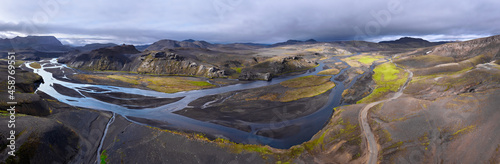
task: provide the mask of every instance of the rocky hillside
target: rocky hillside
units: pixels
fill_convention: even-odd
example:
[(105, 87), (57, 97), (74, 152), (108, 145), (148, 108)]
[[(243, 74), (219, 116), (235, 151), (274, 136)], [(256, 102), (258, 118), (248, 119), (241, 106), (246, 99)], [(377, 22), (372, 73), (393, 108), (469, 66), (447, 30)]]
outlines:
[(62, 56), (73, 49), (70, 46), (62, 45), (58, 39), (53, 36), (28, 36), (26, 37), (17, 37), (9, 39), (0, 39), (0, 57), (4, 59), (7, 55), (7, 52), (14, 50), (16, 51), (16, 59), (31, 60), (39, 60), (42, 58), (52, 58)]
[[(180, 47), (172, 49), (165, 48), (161, 51), (151, 50), (147, 50), (141, 53), (130, 45), (117, 46), (97, 49), (90, 52), (84, 52), (66, 56), (59, 59), (59, 62), (64, 63), (71, 67), (87, 70), (98, 71), (108, 70), (134, 72), (144, 74), (180, 75), (185, 76), (193, 76), (214, 78), (223, 77), (229, 77), (242, 80), (270, 80), (273, 76), (277, 76), (292, 72), (303, 71), (315, 67), (317, 64), (313, 58), (319, 58), (319, 54), (306, 55), (302, 54), (294, 55), (287, 55), (273, 54), (273, 57), (256, 57), (252, 56), (255, 50), (244, 51), (245, 49), (228, 50), (226, 46), (223, 51), (216, 50), (222, 47), (216, 47), (212, 50), (197, 48), (188, 48)], [(149, 47), (155, 47), (161, 45), (166, 45), (161, 43), (171, 43), (177, 46), (183, 46), (183, 44), (196, 44), (202, 42), (192, 41), (191, 40), (180, 42), (168, 40), (162, 40)]]
[(208, 65), (197, 64), (194, 59), (182, 56), (170, 51), (148, 51), (141, 53), (131, 45), (123, 45), (119, 46), (97, 49), (87, 53), (83, 53), (67, 56), (59, 59), (59, 62), (64, 63), (71, 67), (87, 70), (98, 71), (110, 70), (119, 71), (124, 71), (142, 73), (181, 75), (190, 76), (219, 77), (224, 77), (224, 72), (216, 67)]
[(317, 41), (313, 39), (310, 39), (305, 41), (295, 40), (288, 40), (285, 42), (278, 43), (270, 45), (270, 47), (286, 46), (287, 45), (294, 45), (307, 44), (311, 44), (318, 43)]
[(101, 48), (117, 46), (117, 44), (111, 43), (107, 43), (103, 44), (99, 43), (94, 43), (90, 44), (87, 44), (83, 46), (73, 48), (81, 52), (85, 52), (90, 51)]
[(156, 42), (149, 46), (146, 50), (153, 51), (160, 51), (168, 49), (181, 48), (179, 47), (186, 48), (202, 48), (204, 49), (209, 47), (213, 45), (209, 43), (204, 41), (196, 41), (191, 39), (183, 41), (178, 41), (165, 39)]
[(485, 38), (476, 39), (468, 41), (453, 43), (444, 44), (444, 45), (436, 47), (430, 50), (428, 54), (430, 55), (434, 55), (450, 57), (460, 60), (480, 55), (483, 55), (496, 58), (496, 59), (500, 59), (500, 35), (496, 35), (498, 36), (493, 36)]
[(243, 67), (242, 72), (239, 76), (240, 80), (270, 80), (274, 76), (281, 75), (286, 73), (302, 71), (315, 67), (318, 63), (308, 60), (301, 56), (288, 56), (290, 57), (285, 57), (273, 58), (269, 59), (254, 65), (250, 67), (244, 68)]
[(66, 63), (68, 66), (82, 69), (91, 70), (121, 70), (128, 65), (125, 64), (132, 62), (128, 55), (141, 53), (133, 47), (135, 46), (129, 45), (123, 45), (121, 46), (117, 46), (93, 50), (87, 53), (86, 52), (72, 56), (66, 56), (60, 59), (59, 58), (59, 62)]
[(340, 41), (330, 42), (329, 44), (335, 47), (339, 47), (347, 50), (353, 52), (366, 52), (381, 51), (404, 52), (417, 48), (430, 47), (440, 45), (448, 42), (431, 42), (418, 38), (404, 37), (397, 40), (391, 41), (382, 41), (378, 43), (363, 41)]
[(144, 53), (138, 58), (137, 58), (131, 63), (130, 70), (135, 72), (142, 73), (164, 74), (177, 75), (199, 76), (210, 77), (210, 78), (217, 77), (224, 77), (225, 75), (224, 71), (219, 69), (218, 67), (207, 65), (198, 64), (191, 59), (185, 58), (173, 52), (157, 51), (149, 51)]
[(385, 44), (393, 46), (398, 46), (412, 48), (425, 47), (434, 46), (446, 43), (447, 42), (430, 42), (426, 40), (419, 38), (406, 37), (402, 37), (402, 38), (392, 41), (382, 41), (378, 43), (383, 44)]
[(0, 39), (0, 50), (22, 49), (32, 49), (38, 51), (68, 51), (69, 47), (62, 45), (62, 44), (58, 39), (53, 36), (29, 36), (25, 37), (17, 37), (10, 39)]

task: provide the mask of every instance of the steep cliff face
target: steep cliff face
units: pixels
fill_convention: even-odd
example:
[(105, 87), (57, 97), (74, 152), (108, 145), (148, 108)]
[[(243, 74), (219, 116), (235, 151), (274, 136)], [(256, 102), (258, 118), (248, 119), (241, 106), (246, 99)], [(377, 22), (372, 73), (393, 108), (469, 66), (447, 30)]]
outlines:
[(83, 52), (95, 50), (100, 48), (104, 48), (109, 47), (118, 46), (117, 44), (111, 43), (104, 43), (106, 44), (98, 43), (94, 43), (90, 44), (87, 44), (83, 46), (77, 47), (75, 47), (75, 49), (81, 52)]
[(270, 80), (274, 76), (280, 75), (288, 73), (300, 71), (304, 71), (315, 67), (318, 63), (305, 59), (300, 56), (290, 56), (288, 57), (272, 58), (242, 70), (242, 74), (240, 74), (239, 79), (242, 80)]
[(59, 58), (59, 62), (64, 63), (71, 67), (89, 70), (121, 70), (127, 67), (127, 64), (131, 62), (131, 60), (128, 56), (132, 54), (136, 54), (140, 53), (134, 46), (130, 45), (121, 45), (123, 46), (118, 46), (106, 48), (102, 48), (94, 50), (88, 53), (83, 53), (72, 56), (67, 56), (60, 59)]
[(141, 53), (134, 48), (136, 47), (129, 45), (125, 45), (121, 46), (117, 46), (109, 48), (103, 48), (91, 51), (90, 53), (83, 53), (72, 56), (67, 56), (58, 60), (59, 62), (64, 63), (71, 67), (88, 70), (99, 71), (107, 70), (122, 71), (128, 71), (142, 73), (174, 75), (191, 76), (199, 76), (212, 78), (225, 77), (225, 71), (215, 66), (207, 64), (203, 65), (197, 63), (196, 59), (186, 58), (171, 51), (148, 51)]
[(172, 52), (156, 51), (150, 51), (143, 54), (139, 57), (135, 59), (132, 63), (131, 71), (142, 73), (164, 74), (177, 75), (198, 76), (202, 76), (212, 78), (221, 77), (225, 77), (225, 71), (218, 68), (214, 66), (197, 64), (196, 62), (183, 57), (177, 54)]

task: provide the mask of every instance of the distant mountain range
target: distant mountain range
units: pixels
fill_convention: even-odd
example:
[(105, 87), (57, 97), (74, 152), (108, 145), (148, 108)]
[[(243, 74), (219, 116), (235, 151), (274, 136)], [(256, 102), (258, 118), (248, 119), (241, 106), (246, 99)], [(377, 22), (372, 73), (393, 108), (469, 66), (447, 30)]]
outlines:
[(438, 45), (448, 43), (450, 42), (430, 42), (426, 40), (419, 38), (406, 37), (402, 37), (402, 38), (396, 40), (390, 41), (382, 41), (378, 43), (385, 44), (392, 44), (401, 45), (405, 45), (408, 47), (415, 48), (422, 47), (426, 47)]
[(19, 50), (23, 50), (30, 49), (43, 52), (65, 51), (69, 51), (71, 47), (63, 45), (58, 39), (53, 36), (28, 36), (26, 37), (17, 37), (10, 39), (0, 39), (0, 50), (10, 50), (14, 49)]
[[(204, 41), (189, 39), (181, 41), (171, 40), (168, 39), (160, 40), (150, 45), (141, 45), (135, 46), (138, 51), (162, 51), (168, 49), (184, 48), (193, 49), (203, 49), (207, 50), (212, 49), (228, 50), (235, 49), (243, 50), (248, 49), (254, 49), (270, 47), (275, 47), (291, 45), (302, 45), (322, 43), (327, 43), (344, 47), (349, 50), (357, 52), (401, 48), (413, 48), (428, 47), (443, 44), (449, 42), (432, 42), (419, 38), (404, 37), (399, 39), (391, 41), (382, 41), (378, 43), (362, 41), (346, 41), (324, 42), (319, 42), (313, 39), (303, 41), (297, 40), (290, 40), (283, 42), (272, 44), (242, 43), (218, 44), (211, 43)], [(21, 54), (23, 59), (37, 59), (40, 57), (57, 57), (69, 53), (89, 52), (97, 49), (117, 46), (117, 44), (111, 43), (98, 43), (88, 44), (84, 46), (72, 47), (67, 45), (63, 45), (55, 36), (28, 36), (26, 37), (17, 37), (9, 39), (0, 39), (0, 51), (6, 52), (14, 49)]]
[(155, 50), (159, 51), (160, 50), (168, 49), (181, 48), (179, 47), (186, 48), (201, 48), (205, 49), (213, 46), (212, 44), (205, 41), (197, 41), (191, 40), (193, 39), (183, 41), (179, 41), (164, 39), (165, 40), (161, 40), (154, 43), (145, 50)]
[(101, 48), (117, 46), (117, 44), (111, 43), (104, 43), (106, 44), (98, 43), (91, 43), (93, 44), (88, 44), (84, 46), (77, 47), (73, 47), (76, 49), (82, 52), (90, 51)]
[(311, 44), (318, 43), (317, 41), (313, 39), (310, 39), (305, 41), (293, 40), (289, 40), (285, 42), (277, 43), (270, 45), (270, 47), (275, 47), (289, 45), (305, 44)]

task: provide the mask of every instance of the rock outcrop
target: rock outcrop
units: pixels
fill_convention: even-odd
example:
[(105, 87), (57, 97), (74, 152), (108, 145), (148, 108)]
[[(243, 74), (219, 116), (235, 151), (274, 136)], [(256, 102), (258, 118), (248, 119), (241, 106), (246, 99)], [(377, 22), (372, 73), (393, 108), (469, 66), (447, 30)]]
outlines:
[(97, 49), (92, 51), (89, 53), (81, 53), (73, 56), (69, 56), (59, 59), (59, 62), (64, 63), (71, 67), (87, 70), (98, 71), (108, 70), (155, 74), (179, 75), (186, 76), (199, 76), (212, 78), (225, 77), (225, 71), (220, 69), (216, 66), (208, 64), (204, 65), (194, 59), (184, 57), (176, 53), (172, 50), (160, 51), (146, 51), (142, 53), (136, 50), (134, 46), (130, 45), (122, 45), (113, 47)]
[(195, 76), (202, 76), (212, 78), (223, 77), (225, 76), (225, 72), (217, 67), (209, 65), (204, 65), (198, 64), (194, 61), (189, 60), (173, 52), (157, 51), (149, 51), (144, 53), (138, 58), (132, 62), (132, 66), (130, 70), (135, 72), (142, 73), (163, 74)]
[(131, 59), (127, 55), (140, 53), (134, 46), (130, 45), (124, 45), (120, 46), (117, 46), (105, 48), (100, 48), (87, 53), (86, 52), (75, 55), (74, 56), (70, 55), (59, 59), (59, 62), (64, 63), (71, 67), (82, 69), (91, 70), (122, 70), (126, 65), (126, 64), (131, 62)]
[(240, 80), (270, 80), (274, 76), (280, 75), (288, 73), (300, 71), (304, 71), (315, 67), (318, 63), (305, 59), (300, 56), (289, 56), (287, 57), (282, 57), (277, 59), (269, 60), (262, 62), (250, 67), (243, 69), (239, 77)]
[(372, 79), (373, 71), (364, 73), (361, 77), (360, 76), (351, 88), (345, 90), (342, 95), (342, 102), (350, 104), (357, 104), (355, 103), (370, 94), (373, 90), (375, 83)]
[(245, 72), (241, 74), (240, 73), (239, 79), (242, 80), (261, 80), (270, 81), (272, 78), (271, 73), (267, 72), (268, 73), (249, 72)]
[[(15, 76), (16, 80), (14, 97), (17, 104), (15, 108), (17, 113), (27, 114), (37, 116), (46, 116), (50, 114), (50, 110), (46, 103), (42, 101), (39, 95), (33, 94), (41, 83), (43, 83), (43, 79), (38, 75), (34, 73), (27, 71), (21, 70), (20, 68), (16, 68), (16, 72)], [(11, 105), (7, 104), (9, 94), (6, 86), (1, 88), (0, 89), (0, 97), (4, 97), (0, 101), (0, 110), (5, 110), (9, 109)], [(7, 61), (0, 61), (0, 76), (2, 76), (0, 79), (0, 84), (7, 84)]]

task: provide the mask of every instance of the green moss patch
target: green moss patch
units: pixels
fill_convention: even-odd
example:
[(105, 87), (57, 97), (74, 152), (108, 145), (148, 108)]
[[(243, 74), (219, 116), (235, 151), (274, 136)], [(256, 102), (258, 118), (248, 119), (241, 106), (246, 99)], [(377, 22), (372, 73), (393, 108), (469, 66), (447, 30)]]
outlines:
[(385, 152), (391, 149), (395, 149), (395, 148), (397, 149), (403, 145), (405, 143), (402, 141), (398, 141), (400, 142), (396, 142), (385, 148), (380, 152)]
[(491, 58), (487, 56), (483, 55), (479, 55), (472, 58), (456, 63), (448, 63), (432, 67), (416, 69), (413, 71), (416, 76), (424, 76), (431, 75), (448, 74), (453, 73), (465, 70), (469, 70), (471, 69), (478, 64), (486, 63), (486, 62), (490, 61)]
[(83, 80), (89, 83), (96, 83), (96, 81), (107, 81), (110, 83), (116, 82), (118, 81), (128, 83), (134, 85), (145, 85), (149, 88), (156, 91), (168, 93), (173, 93), (177, 92), (202, 89), (215, 87), (216, 86), (206, 81), (192, 80), (188, 78), (184, 77), (160, 76), (135, 75), (106, 75), (108, 76), (100, 75), (95, 75), (79, 74), (73, 76), (79, 80)]
[(234, 70), (239, 74), (242, 73), (242, 67), (233, 67), (235, 68), (230, 68)]
[(407, 79), (408, 75), (408, 73), (399, 68), (398, 68), (392, 63), (385, 63), (378, 66), (374, 69), (374, 73), (373, 77), (372, 77), (376, 84), (377, 84), (375, 89), (373, 90), (371, 94), (356, 103), (364, 103), (376, 101), (383, 97), (384, 96), (389, 92), (397, 92), (400, 87), (403, 86)]
[(100, 163), (102, 164), (106, 164), (107, 162), (108, 155), (107, 154), (105, 149), (101, 154), (100, 157), (100, 161), (101, 159)]
[(324, 83), (329, 81), (331, 77), (329, 76), (322, 76), (308, 75), (310, 76), (305, 76), (296, 78), (289, 80), (281, 82), (280, 84), (285, 87), (294, 88), (308, 87), (312, 86), (316, 86)]
[(306, 142), (303, 144), (306, 150), (310, 151), (317, 147), (321, 144), (323, 144), (325, 136), (325, 133), (326, 135), (328, 131), (324, 131), (326, 132), (323, 132), (319, 138)]
[(468, 126), (464, 128), (460, 129), (452, 134), (452, 136), (456, 136), (458, 135), (467, 133), (473, 130), (476, 126), (475, 125), (472, 125)]
[(17, 67), (24, 63), (25, 63), (25, 61), (19, 60), (15, 60), (14, 66)]
[(330, 81), (331, 76), (319, 76), (309, 75), (311, 76), (306, 76), (293, 79), (279, 83), (283, 86), (289, 88), (293, 88), (286, 91), (284, 95), (279, 98), (279, 101), (286, 102), (297, 100), (303, 98), (309, 97), (313, 97), (321, 94), (335, 87), (335, 83)]
[(340, 71), (340, 70), (333, 68), (331, 69), (324, 70), (319, 72), (318, 74), (323, 75), (335, 75), (341, 72)]
[(374, 62), (381, 59), (385, 58), (384, 56), (378, 55), (359, 55), (350, 57), (346, 58), (341, 60), (343, 60), (353, 67), (360, 67), (362, 63), (362, 65), (370, 65)]
[(30, 62), (30, 66), (36, 69), (40, 69), (41, 67), (41, 65), (39, 63), (35, 62), (31, 63)]
[(169, 93), (173, 93), (183, 91), (195, 90), (209, 88), (216, 86), (204, 81), (195, 81), (180, 77), (146, 77), (139, 80), (142, 83), (146, 83), (148, 88), (150, 88), (157, 91)]
[(136, 77), (135, 76), (119, 75), (109, 75), (106, 77), (113, 79), (121, 81), (128, 83), (138, 85), (136, 84), (140, 84)]

